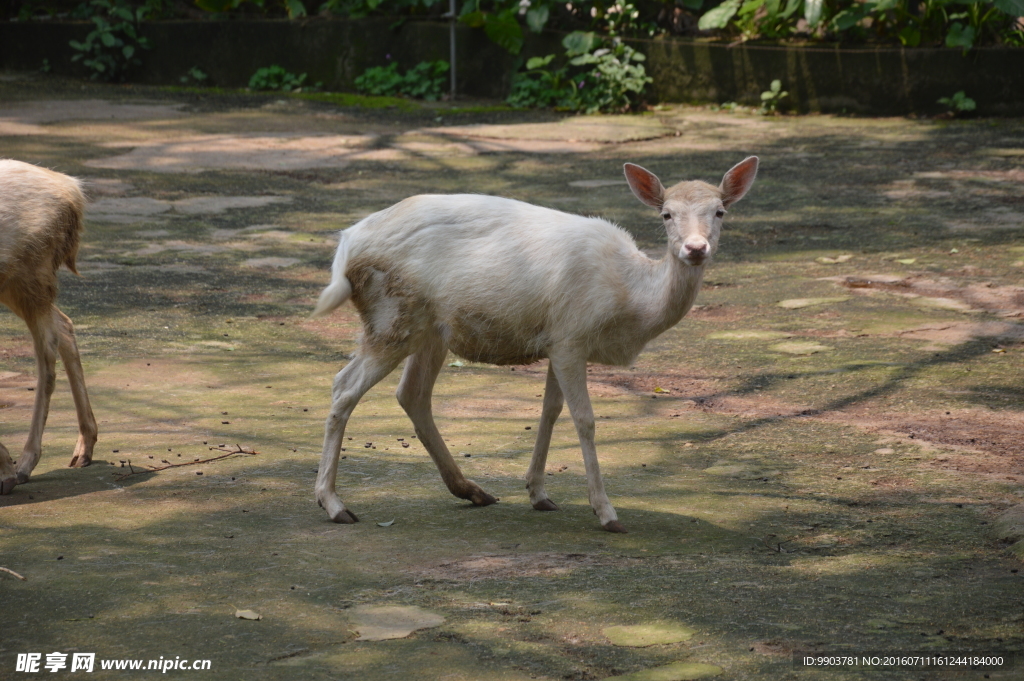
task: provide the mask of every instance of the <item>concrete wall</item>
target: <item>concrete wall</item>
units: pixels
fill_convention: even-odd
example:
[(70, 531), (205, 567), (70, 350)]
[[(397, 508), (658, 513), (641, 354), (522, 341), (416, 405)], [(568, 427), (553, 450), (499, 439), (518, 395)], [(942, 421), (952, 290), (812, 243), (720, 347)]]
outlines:
[(648, 73), (653, 77), (652, 91), (660, 101), (672, 101), (760, 103), (760, 95), (776, 77), (790, 94), (787, 102), (802, 111), (851, 112), (890, 115), (937, 112), (944, 109), (935, 102), (962, 89), (977, 102), (979, 115), (1024, 115), (1024, 49), (985, 48), (975, 50), (965, 56), (960, 49), (930, 48), (841, 48), (744, 45), (731, 48), (725, 45), (669, 40), (638, 41), (637, 48), (646, 53)]
[[(981, 115), (1024, 115), (1024, 49), (978, 49), (965, 56), (959, 49), (923, 48), (852, 49), (750, 45), (723, 45), (666, 38), (631, 42), (648, 56), (647, 70), (654, 79), (650, 94), (657, 101), (760, 103), (760, 94), (777, 77), (790, 93), (788, 104), (802, 111), (843, 111), (887, 115), (938, 112), (937, 99), (964, 89), (976, 102)], [(145, 24), (143, 33), (150, 38), (154, 48), (142, 51), (143, 65), (132, 74), (133, 81), (155, 84), (173, 84), (192, 67), (200, 67), (218, 87), (243, 87), (256, 69), (276, 63), (295, 73), (309, 73), (309, 82), (321, 81), (329, 90), (353, 90), (353, 81), (366, 67), (387, 64), (387, 54), (404, 69), (424, 60), (448, 59), (448, 26), (444, 23), (407, 21), (396, 27), (391, 19), (331, 20), (317, 18), (297, 21), (273, 20), (174, 21)], [(561, 34), (528, 35), (522, 56), (514, 57), (489, 41), (481, 31), (459, 26), (457, 30), (459, 92), (497, 99), (508, 92), (511, 75), (524, 57), (560, 51)], [(83, 66), (71, 63), (70, 39), (83, 39), (92, 24), (85, 23), (0, 23), (0, 69), (37, 70), (46, 57), (54, 73), (88, 76)]]

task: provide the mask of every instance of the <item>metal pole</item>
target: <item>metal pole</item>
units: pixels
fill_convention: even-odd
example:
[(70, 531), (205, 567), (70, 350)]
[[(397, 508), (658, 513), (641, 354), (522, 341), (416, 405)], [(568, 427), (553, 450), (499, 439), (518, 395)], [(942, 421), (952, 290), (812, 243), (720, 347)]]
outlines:
[(450, 10), (449, 9), (450, 21), (450, 63), (451, 87), (450, 100), (454, 101), (456, 97), (456, 23), (457, 19), (456, 10), (456, 0), (449, 0)]

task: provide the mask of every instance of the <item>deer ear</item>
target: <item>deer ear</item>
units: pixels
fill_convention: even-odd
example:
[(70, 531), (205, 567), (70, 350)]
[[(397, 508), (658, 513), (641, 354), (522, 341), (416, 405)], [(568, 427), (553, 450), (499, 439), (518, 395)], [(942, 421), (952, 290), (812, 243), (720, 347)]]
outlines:
[(658, 177), (640, 166), (627, 162), (624, 166), (624, 174), (633, 193), (641, 202), (656, 209), (660, 209), (664, 202), (664, 188)]
[(722, 192), (722, 202), (726, 208), (743, 198), (753, 184), (758, 169), (759, 159), (755, 156), (751, 156), (736, 165), (727, 172), (723, 178), (720, 188)]

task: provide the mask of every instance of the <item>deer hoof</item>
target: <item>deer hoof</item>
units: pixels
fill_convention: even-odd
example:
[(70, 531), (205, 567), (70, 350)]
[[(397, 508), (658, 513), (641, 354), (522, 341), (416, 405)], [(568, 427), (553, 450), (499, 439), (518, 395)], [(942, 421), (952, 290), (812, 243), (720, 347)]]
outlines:
[(341, 524), (353, 524), (359, 522), (359, 518), (354, 513), (349, 510), (342, 510), (331, 518), (333, 522)]
[(604, 530), (611, 532), (616, 533), (627, 533), (626, 528), (618, 520), (614, 520), (602, 525)]
[(498, 502), (499, 498), (493, 496), (481, 490), (479, 490), (470, 495), (470, 501), (476, 506), (486, 506), (494, 504)]
[(1, 480), (0, 481), (0, 495), (5, 495), (10, 494), (13, 489), (18, 483), (18, 482), (16, 477), (11, 477)]
[(533, 504), (533, 509), (541, 511), (555, 511), (559, 510), (559, 506), (549, 499), (543, 499)]
[(91, 457), (87, 457), (83, 454), (75, 454), (68, 465), (68, 467), (82, 468), (91, 465)]

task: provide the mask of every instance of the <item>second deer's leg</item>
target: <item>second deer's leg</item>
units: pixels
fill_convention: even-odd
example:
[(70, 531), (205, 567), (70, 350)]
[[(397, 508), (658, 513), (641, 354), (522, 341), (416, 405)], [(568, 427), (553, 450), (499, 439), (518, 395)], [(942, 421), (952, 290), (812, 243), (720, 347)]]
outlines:
[(335, 377), (332, 394), (332, 406), (326, 422), (324, 444), (315, 487), (317, 502), (325, 509), (332, 520), (338, 523), (357, 523), (359, 518), (346, 509), (336, 492), (336, 479), (339, 456), (347, 422), (360, 398), (373, 386), (389, 374), (401, 360), (401, 355), (375, 356), (364, 347)]
[(586, 360), (575, 357), (563, 357), (552, 354), (550, 361), (567, 403), (579, 436), (588, 484), (588, 494), (590, 502), (604, 529), (613, 532), (626, 532), (626, 528), (617, 520), (617, 515), (606, 494), (600, 472), (594, 440), (595, 432), (595, 419), (587, 390), (586, 375)]
[(5, 495), (10, 493), (17, 484), (17, 477), (15, 467), (7, 449), (0, 442), (0, 495)]
[(551, 364), (549, 364), (547, 375), (541, 418), (539, 423), (537, 437), (530, 466), (526, 475), (526, 487), (529, 491), (531, 503), (534, 509), (545, 511), (558, 510), (558, 506), (550, 500), (545, 490), (545, 467), (554, 425), (563, 408), (564, 398)]
[(58, 337), (58, 348), (69, 381), (78, 419), (79, 436), (69, 467), (84, 467), (91, 464), (93, 453), (93, 449), (97, 439), (97, 427), (86, 388), (72, 321), (54, 306), (52, 313)]
[(457, 497), (470, 500), (475, 506), (487, 506), (499, 500), (487, 493), (473, 481), (466, 479), (453, 458), (438, 430), (432, 416), (431, 405), (432, 390), (437, 376), (446, 358), (447, 348), (441, 340), (435, 338), (408, 358), (397, 392), (398, 401), (411, 419), (418, 437), (436, 465), (444, 482), (451, 493)]
[(17, 464), (17, 479), (19, 485), (27, 482), (41, 455), (41, 442), (48, 414), (50, 400), (55, 384), (55, 364), (58, 348), (59, 339), (54, 323), (54, 317), (50, 314), (43, 314), (36, 317), (29, 317), (25, 320), (33, 337), (35, 355), (37, 364), (37, 382), (33, 412), (28, 439)]

